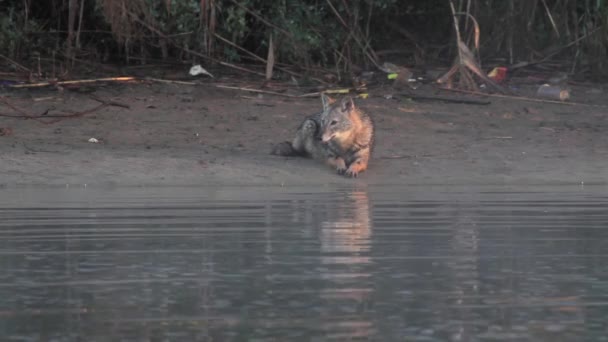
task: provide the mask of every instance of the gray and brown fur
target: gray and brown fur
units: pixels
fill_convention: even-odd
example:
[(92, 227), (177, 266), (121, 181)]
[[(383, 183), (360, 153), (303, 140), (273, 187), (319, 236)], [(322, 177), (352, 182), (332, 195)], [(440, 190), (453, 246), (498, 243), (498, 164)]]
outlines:
[(352, 98), (347, 97), (337, 101), (323, 94), (322, 97), (323, 111), (308, 117), (301, 123), (292, 142), (284, 142), (275, 146), (271, 153), (276, 155), (289, 156), (299, 156), (308, 157), (325, 162), (335, 167), (338, 173), (351, 177), (356, 177), (360, 173), (367, 170), (374, 141), (374, 125), (372, 119), (364, 112), (356, 106)]

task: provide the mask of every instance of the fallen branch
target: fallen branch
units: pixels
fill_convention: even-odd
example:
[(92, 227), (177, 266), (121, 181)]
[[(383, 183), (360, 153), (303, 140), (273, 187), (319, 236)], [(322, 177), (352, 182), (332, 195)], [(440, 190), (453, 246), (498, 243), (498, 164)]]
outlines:
[(29, 113), (13, 105), (4, 97), (0, 97), (0, 102), (2, 103), (13, 110), (22, 115), (15, 115), (0, 113), (0, 116), (5, 117), (17, 118), (26, 119), (31, 119), (39, 121), (44, 123), (44, 121), (39, 120), (44, 116), (40, 115), (36, 116)]
[[(10, 103), (5, 97), (1, 96), (0, 97), (0, 102), (4, 104), (8, 107), (21, 114), (24, 116), (30, 117), (31, 115), (15, 106)], [(4, 116), (9, 116), (7, 115), (1, 115)]]
[(395, 155), (383, 156), (379, 156), (379, 159), (410, 159), (414, 158), (415, 159), (420, 158), (431, 157), (435, 157), (438, 155), (428, 154), (423, 154), (421, 155)]
[[(148, 77), (141, 78), (133, 77), (113, 77), (109, 78), (104, 78), (87, 80), (55, 81), (42, 82), (30, 84), (23, 84), (8, 86), (14, 88), (29, 88), (49, 86), (54, 85), (81, 84), (105, 81), (137, 81), (142, 82), (149, 81), (170, 84), (177, 84), (195, 86), (202, 85), (200, 82), (173, 80)], [(361, 88), (352, 88), (328, 90), (298, 95), (294, 95), (265, 90), (243, 87), (231, 86), (219, 84), (207, 84), (210, 86), (218, 88), (236, 90), (294, 98), (314, 97), (319, 96), (322, 92), (331, 93), (347, 93), (351, 90), (361, 90)], [(102, 100), (94, 96), (91, 96), (92, 99), (107, 105), (121, 107), (129, 109), (128, 105), (120, 103)], [(35, 115), (30, 115), (19, 110), (3, 100), (2, 102), (16, 111), (20, 112), (23, 116), (16, 116), (4, 114), (0, 116), (15, 117), (20, 117), (39, 118)], [(43, 116), (48, 118), (54, 116)], [(68, 116), (57, 116), (60, 117), (70, 117)]]
[(548, 103), (555, 104), (577, 106), (575, 105), (594, 107), (606, 108), (608, 106), (604, 105), (593, 104), (576, 102), (569, 102), (553, 100), (549, 100), (533, 98), (521, 96), (506, 95), (496, 94), (491, 94), (474, 91), (463, 90), (459, 89), (455, 89), (441, 88), (443, 90), (455, 92), (464, 93), (475, 95), (510, 99), (528, 101), (533, 102)]
[[(240, 87), (217, 84), (211, 84), (210, 86), (217, 88), (226, 89), (237, 90), (249, 92), (260, 93), (280, 96), (293, 98), (302, 97), (307, 97), (312, 94), (298, 95), (294, 95), (286, 94), (270, 91), (258, 89), (244, 87)], [(200, 83), (185, 81), (168, 80), (164, 79), (152, 78), (147, 77), (144, 80), (152, 81), (161, 83), (174, 84), (191, 85), (193, 86), (200, 85)], [(318, 95), (321, 93), (313, 93)]]
[[(15, 115), (0, 113), (0, 116), (5, 117), (28, 119), (36, 120), (45, 124), (52, 124), (67, 118), (81, 117), (99, 110), (106, 107), (113, 106), (130, 109), (128, 105), (112, 101), (106, 101), (95, 96), (89, 96), (92, 99), (101, 103), (93, 108), (83, 111), (65, 115), (61, 115), (47, 114), (48, 110), (39, 115), (33, 115), (13, 105), (4, 97), (0, 97), (0, 102), (12, 109), (16, 112), (22, 115)], [(56, 120), (45, 121), (49, 118), (53, 118)]]
[(461, 104), (482, 105), (488, 105), (492, 103), (489, 101), (485, 101), (469, 99), (464, 99), (454, 98), (439, 96), (424, 96), (420, 95), (402, 94), (398, 94), (404, 96), (405, 96), (414, 100), (423, 100), (440, 101), (444, 102)]
[(116, 82), (122, 82), (133, 81), (137, 79), (134, 77), (111, 77), (109, 78), (87, 79), (76, 80), (60, 81), (50, 81), (35, 83), (24, 84), (10, 85), (7, 87), (14, 88), (33, 88), (40, 87), (61, 85), (80, 84), (92, 83), (101, 82), (107, 82), (111, 81)]
[(38, 117), (40, 118), (55, 118), (55, 120), (46, 121), (42, 121), (43, 123), (48, 124), (53, 124), (68, 118), (72, 118), (81, 117), (85, 115), (90, 114), (99, 110), (103, 109), (103, 108), (111, 106), (109, 103), (102, 103), (97, 106), (93, 108), (83, 111), (65, 115), (46, 115)]
[(228, 89), (237, 90), (250, 92), (266, 94), (274, 95), (292, 98), (297, 98), (301, 96), (297, 95), (293, 95), (280, 93), (276, 92), (257, 89), (250, 88), (240, 87), (221, 85), (215, 85), (213, 86), (217, 88)]
[(111, 101), (107, 101), (98, 97), (94, 95), (89, 95), (90, 98), (101, 103), (105, 104), (109, 106), (122, 107), (120, 108), (130, 109), (130, 106), (119, 102)]
[(200, 84), (196, 82), (186, 81), (171, 80), (154, 78), (148, 77), (146, 77), (142, 80), (152, 81), (162, 83), (173, 84), (192, 85), (197, 85)]
[[(300, 97), (302, 96), (286, 94), (276, 92), (257, 89), (252, 88), (231, 86), (218, 84), (213, 84), (209, 85), (216, 88), (236, 90), (259, 93), (274, 95), (293, 98)], [(173, 84), (194, 85), (200, 85), (200, 83), (184, 81), (178, 81), (162, 79), (154, 78), (145, 78), (145, 80), (153, 81), (161, 83)]]

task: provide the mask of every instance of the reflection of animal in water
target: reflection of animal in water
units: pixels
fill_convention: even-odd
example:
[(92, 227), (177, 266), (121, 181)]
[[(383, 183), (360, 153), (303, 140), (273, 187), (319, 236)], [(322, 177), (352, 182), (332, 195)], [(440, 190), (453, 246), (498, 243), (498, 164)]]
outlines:
[[(325, 219), (321, 221), (319, 234), (321, 253), (321, 276), (326, 282), (319, 295), (328, 306), (336, 305), (338, 306), (351, 305), (359, 310), (367, 307), (374, 290), (370, 285), (372, 274), (372, 266), (369, 254), (371, 246), (371, 220), (369, 200), (366, 191), (354, 191), (341, 198), (335, 199), (330, 205), (326, 207), (327, 215)], [(369, 339), (375, 331), (374, 322), (363, 316), (356, 316), (346, 325), (338, 327), (331, 323), (329, 316), (324, 328), (332, 331), (336, 338), (347, 340), (358, 338)]]
[(352, 258), (352, 263), (368, 262), (368, 258), (357, 254), (369, 251), (370, 238), (371, 234), (371, 227), (369, 202), (366, 191), (355, 191), (349, 194), (348, 198), (337, 204), (335, 208), (329, 208), (328, 216), (326, 220), (321, 223), (321, 233), (320, 231), (321, 248), (323, 253), (332, 252), (345, 252), (351, 255), (345, 256), (346, 260)]
[[(363, 253), (368, 251), (371, 235), (371, 226), (370, 209), (367, 191), (346, 192), (327, 193), (331, 198), (296, 200), (291, 201), (289, 219), (294, 224), (303, 223), (308, 227), (319, 227), (320, 231), (312, 230), (305, 230), (301, 232), (306, 238), (313, 238), (313, 235), (318, 233), (322, 253), (331, 252)], [(280, 210), (285, 213), (284, 208)]]
[(290, 142), (283, 142), (274, 147), (271, 154), (286, 156), (304, 156), (323, 161), (336, 168), (337, 173), (356, 178), (359, 173), (367, 170), (374, 141), (374, 125), (372, 120), (368, 115), (355, 105), (353, 99), (348, 97), (338, 101), (322, 94), (323, 111), (306, 118), (297, 130), (295, 138)]

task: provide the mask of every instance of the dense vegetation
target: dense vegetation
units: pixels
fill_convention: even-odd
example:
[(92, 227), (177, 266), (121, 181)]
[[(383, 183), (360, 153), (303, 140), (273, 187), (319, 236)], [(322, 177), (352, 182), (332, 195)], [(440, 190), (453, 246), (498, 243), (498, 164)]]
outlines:
[[(305, 70), (320, 68), (343, 72), (374, 66), (388, 59), (398, 58), (402, 64), (417, 65), (425, 63), (451, 63), (454, 53), (454, 28), (448, 0), (137, 0), (0, 0), (0, 64), (10, 66), (8, 59), (30, 66), (41, 60), (64, 61), (85, 60), (94, 62), (145, 63), (155, 60), (191, 61), (203, 59), (208, 62), (245, 63), (265, 63), (271, 39), (277, 65), (294, 65)], [(484, 59), (499, 59), (506, 64), (528, 61), (553, 60), (568, 61), (568, 71), (586, 71), (594, 75), (608, 75), (606, 58), (608, 43), (608, 6), (604, 0), (453, 0), (458, 12), (469, 12), (480, 26), (480, 56)], [(460, 25), (465, 33), (473, 28), (461, 15)]]

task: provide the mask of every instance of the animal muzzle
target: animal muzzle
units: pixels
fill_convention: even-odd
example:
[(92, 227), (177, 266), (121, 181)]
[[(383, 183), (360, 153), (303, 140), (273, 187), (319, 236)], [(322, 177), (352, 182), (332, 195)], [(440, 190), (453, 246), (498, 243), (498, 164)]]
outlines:
[(322, 141), (323, 143), (327, 143), (332, 140), (335, 136), (335, 134), (329, 132), (322, 134)]

